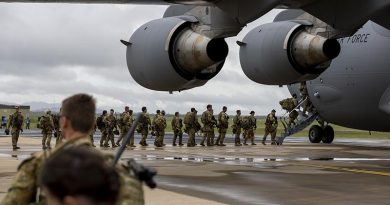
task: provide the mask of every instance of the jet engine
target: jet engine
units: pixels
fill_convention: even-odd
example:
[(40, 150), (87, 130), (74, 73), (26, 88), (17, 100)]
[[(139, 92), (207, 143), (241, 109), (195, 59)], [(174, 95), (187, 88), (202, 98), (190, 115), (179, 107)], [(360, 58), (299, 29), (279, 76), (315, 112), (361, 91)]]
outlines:
[(285, 85), (301, 81), (312, 80), (319, 76), (330, 64), (331, 60), (338, 56), (340, 52), (340, 46), (336, 39), (329, 39), (316, 35), (312, 35), (305, 31), (305, 26), (297, 22), (289, 21), (282, 21), (262, 25), (257, 27), (249, 32), (244, 38), (242, 42), (237, 42), (240, 46), (240, 60), (242, 68), (247, 77), (258, 83), (272, 85)]
[(195, 32), (191, 28), (197, 21), (195, 17), (187, 16), (177, 16), (159, 19), (151, 21), (138, 28), (132, 36), (127, 44), (127, 63), (129, 71), (136, 82), (146, 88), (159, 91), (179, 91), (204, 85), (209, 80), (215, 76), (221, 69), (228, 53), (228, 46), (223, 38), (212, 39), (208, 37)]

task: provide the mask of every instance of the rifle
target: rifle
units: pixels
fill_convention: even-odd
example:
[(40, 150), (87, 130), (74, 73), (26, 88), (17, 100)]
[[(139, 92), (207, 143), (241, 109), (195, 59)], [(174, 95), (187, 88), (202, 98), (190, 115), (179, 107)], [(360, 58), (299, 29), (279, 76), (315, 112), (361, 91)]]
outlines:
[[(156, 187), (156, 183), (153, 178), (157, 173), (157, 171), (153, 168), (144, 166), (144, 165), (137, 163), (134, 159), (130, 159), (127, 163), (129, 168), (132, 170), (136, 178), (142, 182), (145, 182), (147, 186), (151, 188), (155, 188)], [(137, 125), (141, 118), (142, 114), (138, 114), (135, 120), (130, 129), (127, 133), (124, 139), (122, 144), (116, 154), (114, 159), (113, 166), (117, 166), (116, 165), (119, 160), (125, 149), (127, 144), (129, 143), (130, 139), (134, 138), (134, 133)]]

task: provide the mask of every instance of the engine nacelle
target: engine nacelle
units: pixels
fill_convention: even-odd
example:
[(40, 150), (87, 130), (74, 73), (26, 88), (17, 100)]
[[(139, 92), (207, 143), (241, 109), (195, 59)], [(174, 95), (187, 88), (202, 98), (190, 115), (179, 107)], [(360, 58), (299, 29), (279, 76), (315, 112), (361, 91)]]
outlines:
[(327, 39), (320, 36), (308, 34), (305, 30), (305, 26), (296, 22), (288, 21), (282, 21), (262, 25), (257, 27), (249, 32), (240, 43), (240, 60), (242, 68), (247, 77), (258, 83), (272, 85), (283, 85), (314, 79), (320, 75), (330, 65), (331, 59), (337, 57), (340, 52), (340, 46), (336, 39)]
[(209, 80), (215, 76), (221, 69), (228, 53), (228, 47), (224, 39), (211, 39), (195, 32), (191, 29), (191, 25), (196, 22), (196, 18), (188, 16), (180, 16), (176, 17), (170, 17), (154, 20), (147, 23), (137, 29), (130, 39), (127, 49), (127, 63), (129, 71), (132, 76), (137, 83), (149, 89), (161, 91), (179, 91), (204, 85)]

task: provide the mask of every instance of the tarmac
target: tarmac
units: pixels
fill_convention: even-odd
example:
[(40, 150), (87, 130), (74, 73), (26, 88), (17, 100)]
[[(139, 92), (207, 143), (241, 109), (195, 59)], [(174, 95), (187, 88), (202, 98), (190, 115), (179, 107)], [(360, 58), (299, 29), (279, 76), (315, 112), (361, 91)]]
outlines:
[[(153, 145), (153, 138), (148, 138), (149, 146), (144, 148), (139, 145), (135, 148), (127, 149), (122, 156), (122, 161), (133, 157), (138, 162), (157, 169), (159, 175), (155, 178), (158, 188), (153, 190), (145, 187), (145, 194), (146, 204), (275, 204), (379, 204), (390, 204), (390, 140), (382, 139), (336, 139), (333, 144), (309, 144), (307, 137), (288, 137), (282, 146), (261, 145), (259, 136), (256, 137), (257, 146), (245, 146), (235, 147), (231, 135), (226, 140), (227, 146), (200, 147), (172, 146), (172, 134), (167, 134), (165, 139), (166, 147), (156, 148)], [(19, 141), (20, 151), (12, 151), (10, 136), (0, 136), (0, 199), (4, 196), (19, 163), (33, 152), (41, 151), (41, 138), (38, 131), (26, 131)], [(105, 152), (115, 154), (118, 148), (98, 148)], [(99, 137), (98, 133), (95, 137), (95, 145), (98, 145)], [(135, 141), (140, 141), (137, 134)], [(197, 137), (198, 144), (201, 137)]]

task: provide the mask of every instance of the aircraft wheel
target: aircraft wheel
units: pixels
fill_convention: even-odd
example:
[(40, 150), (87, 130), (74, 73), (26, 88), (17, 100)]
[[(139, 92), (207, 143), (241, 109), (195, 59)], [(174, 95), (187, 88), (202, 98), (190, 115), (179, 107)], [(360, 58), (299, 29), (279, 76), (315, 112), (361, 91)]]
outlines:
[(309, 139), (311, 143), (317, 143), (321, 142), (321, 141), (323, 137), (323, 131), (321, 127), (317, 125), (314, 125), (310, 128), (309, 133)]
[(334, 129), (330, 126), (328, 125), (324, 128), (323, 133), (322, 142), (325, 143), (329, 144), (333, 142), (334, 138)]

